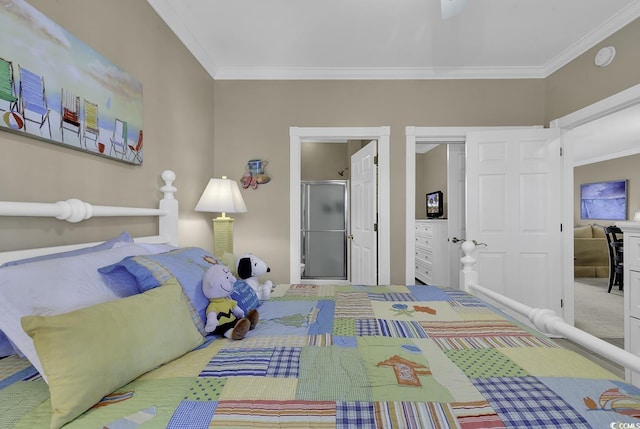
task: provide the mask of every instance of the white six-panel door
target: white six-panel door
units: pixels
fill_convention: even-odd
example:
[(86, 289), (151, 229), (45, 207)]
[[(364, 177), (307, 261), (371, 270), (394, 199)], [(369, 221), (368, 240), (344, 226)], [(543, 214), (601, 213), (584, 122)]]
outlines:
[(466, 239), (486, 243), (486, 247), (480, 246), (477, 252), (479, 284), (532, 307), (549, 308), (562, 317), (561, 299), (563, 295), (561, 253), (562, 167), (558, 129), (530, 129), (481, 132), (472, 132), (467, 135), (466, 148), (466, 195), (467, 199), (466, 228)]
[(377, 202), (376, 195), (377, 173), (374, 159), (377, 153), (376, 141), (372, 141), (351, 156), (351, 190), (351, 284), (377, 285), (377, 234), (375, 227), (377, 220)]

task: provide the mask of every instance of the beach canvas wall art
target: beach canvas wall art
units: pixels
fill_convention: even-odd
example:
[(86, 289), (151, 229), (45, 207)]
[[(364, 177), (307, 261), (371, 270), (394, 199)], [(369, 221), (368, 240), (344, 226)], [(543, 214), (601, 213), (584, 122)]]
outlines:
[(627, 220), (627, 180), (616, 180), (612, 181), (580, 184), (581, 211), (581, 219), (620, 220)]
[(24, 134), (38, 139), (132, 164), (141, 164), (143, 159), (143, 113), (142, 84), (133, 77), (112, 63), (23, 0), (0, 0), (0, 28), (2, 32), (0, 39), (0, 129), (11, 132)]

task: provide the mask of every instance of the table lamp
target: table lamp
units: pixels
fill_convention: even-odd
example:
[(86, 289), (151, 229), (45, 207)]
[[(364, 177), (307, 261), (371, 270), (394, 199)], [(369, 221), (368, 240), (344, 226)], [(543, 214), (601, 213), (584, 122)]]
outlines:
[(221, 178), (214, 178), (210, 179), (202, 195), (195, 208), (195, 211), (202, 212), (220, 212), (221, 216), (213, 219), (214, 245), (214, 255), (220, 258), (226, 253), (233, 253), (233, 218), (226, 216), (226, 213), (238, 213), (247, 212), (247, 208), (244, 202), (238, 186), (235, 181), (223, 176)]

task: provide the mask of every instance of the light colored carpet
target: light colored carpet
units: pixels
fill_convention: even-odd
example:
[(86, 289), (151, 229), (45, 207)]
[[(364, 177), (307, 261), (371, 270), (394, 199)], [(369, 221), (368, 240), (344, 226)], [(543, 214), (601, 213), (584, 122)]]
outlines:
[(608, 284), (608, 278), (576, 278), (574, 285), (575, 326), (599, 338), (624, 338), (624, 324), (623, 311), (624, 307), (623, 294), (615, 285), (611, 292), (607, 294)]

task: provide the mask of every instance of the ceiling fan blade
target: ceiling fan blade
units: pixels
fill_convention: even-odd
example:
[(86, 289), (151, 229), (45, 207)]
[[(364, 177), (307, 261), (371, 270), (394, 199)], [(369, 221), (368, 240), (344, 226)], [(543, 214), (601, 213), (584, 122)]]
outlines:
[(453, 17), (459, 14), (467, 3), (467, 0), (441, 0), (441, 15), (442, 19), (448, 19)]

